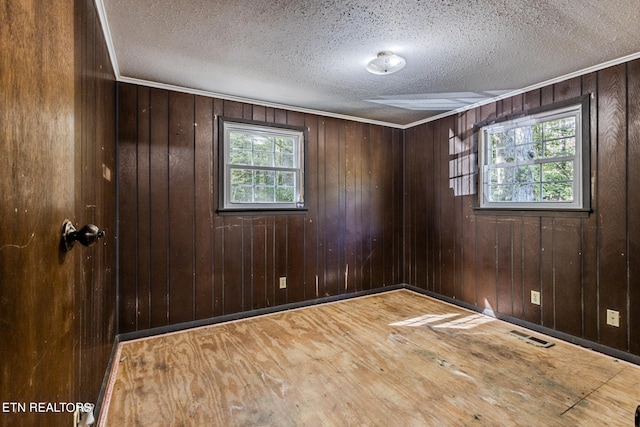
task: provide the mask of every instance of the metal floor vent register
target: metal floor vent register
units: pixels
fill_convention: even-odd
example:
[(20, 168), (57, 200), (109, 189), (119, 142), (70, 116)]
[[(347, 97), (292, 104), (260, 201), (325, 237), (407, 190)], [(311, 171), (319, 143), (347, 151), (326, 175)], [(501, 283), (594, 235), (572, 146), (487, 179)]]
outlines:
[(554, 344), (550, 342), (544, 340), (527, 334), (516, 330), (513, 330), (508, 333), (524, 341), (537, 346), (547, 348), (553, 346)]

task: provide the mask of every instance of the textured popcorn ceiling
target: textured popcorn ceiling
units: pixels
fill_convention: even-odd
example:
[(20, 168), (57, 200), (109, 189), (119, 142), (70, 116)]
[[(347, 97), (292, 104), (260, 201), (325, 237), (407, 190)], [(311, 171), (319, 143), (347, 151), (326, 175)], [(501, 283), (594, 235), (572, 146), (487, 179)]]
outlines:
[[(103, 6), (120, 80), (134, 79), (161, 85), (172, 85), (222, 96), (385, 122), (402, 126), (499, 94), (521, 89), (640, 52), (640, 0), (344, 0), (340, 1), (296, 0), (98, 0), (99, 8)], [(368, 73), (364, 65), (381, 50), (390, 50), (407, 58), (407, 67), (393, 75), (381, 76)]]

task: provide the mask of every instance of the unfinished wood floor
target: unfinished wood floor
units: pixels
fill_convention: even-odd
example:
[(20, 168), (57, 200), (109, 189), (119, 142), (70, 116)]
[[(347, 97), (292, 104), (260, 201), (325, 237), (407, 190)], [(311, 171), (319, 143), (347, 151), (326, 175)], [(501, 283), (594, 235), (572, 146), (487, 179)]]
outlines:
[(120, 426), (564, 426), (633, 426), (635, 408), (640, 402), (640, 367), (534, 333), (556, 344), (550, 348), (540, 348), (516, 338), (508, 332), (527, 330), (405, 290), (401, 290), (195, 329), (121, 344), (110, 397), (99, 425)]

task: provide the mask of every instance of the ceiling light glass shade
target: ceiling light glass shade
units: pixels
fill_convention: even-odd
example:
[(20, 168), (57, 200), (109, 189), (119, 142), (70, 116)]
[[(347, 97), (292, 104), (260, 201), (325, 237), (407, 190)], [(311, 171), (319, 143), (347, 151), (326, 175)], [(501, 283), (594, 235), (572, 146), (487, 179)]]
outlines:
[(377, 75), (391, 74), (400, 70), (406, 65), (405, 59), (388, 51), (385, 51), (378, 53), (377, 57), (369, 62), (366, 67), (367, 71)]

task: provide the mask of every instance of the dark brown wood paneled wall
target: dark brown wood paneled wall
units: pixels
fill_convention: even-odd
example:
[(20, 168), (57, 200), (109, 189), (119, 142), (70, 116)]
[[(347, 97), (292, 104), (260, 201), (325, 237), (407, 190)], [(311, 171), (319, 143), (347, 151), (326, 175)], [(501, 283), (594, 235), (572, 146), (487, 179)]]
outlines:
[[(16, 406), (3, 407), (0, 419), (1, 426), (31, 426), (72, 425), (72, 414), (60, 410), (60, 402), (96, 402), (115, 338), (115, 175), (103, 180), (103, 166), (115, 172), (115, 81), (92, 0), (53, 3), (39, 0), (8, 0), (0, 9), (0, 88), (0, 124), (0, 216), (3, 222), (0, 234), (0, 402), (26, 404), (24, 413)], [(94, 223), (107, 231), (107, 237), (92, 249), (78, 246), (67, 254), (60, 249), (61, 227), (65, 217), (77, 224)], [(58, 411), (41, 413), (29, 409), (31, 401), (57, 404)]]
[[(402, 131), (397, 129), (127, 84), (119, 84), (119, 150), (120, 256), (119, 325), (121, 333), (136, 331), (330, 296), (345, 294), (400, 283), (402, 279)], [(218, 215), (218, 116), (223, 116), (302, 126), (308, 128), (306, 182), (307, 214), (271, 215)], [(287, 288), (280, 291), (277, 279), (287, 276)]]
[[(640, 174), (635, 166), (640, 163), (640, 61), (633, 61), (539, 89), (407, 130), (405, 171), (406, 191), (405, 279), (407, 283), (499, 313), (530, 322), (640, 356), (640, 312), (635, 308), (640, 306), (640, 268), (635, 261), (640, 254), (640, 226), (638, 221)], [(592, 213), (588, 218), (543, 216), (493, 215), (474, 211), (476, 176), (476, 157), (472, 128), (475, 123), (586, 94), (592, 94), (590, 115), (591, 141)], [(606, 325), (606, 309), (619, 310), (621, 320), (619, 328)], [(542, 304), (538, 306), (530, 303), (530, 290), (541, 291)]]
[(78, 340), (76, 344), (77, 356), (75, 401), (97, 403), (112, 351), (116, 335), (116, 125), (116, 86), (114, 73), (95, 6), (94, 0), (74, 1), (75, 9), (74, 21), (75, 35), (75, 158), (76, 166), (75, 189), (76, 209), (71, 218), (77, 226), (93, 223), (105, 232), (105, 237), (94, 246), (87, 248), (76, 245), (73, 256), (77, 257), (75, 296), (75, 317)]

